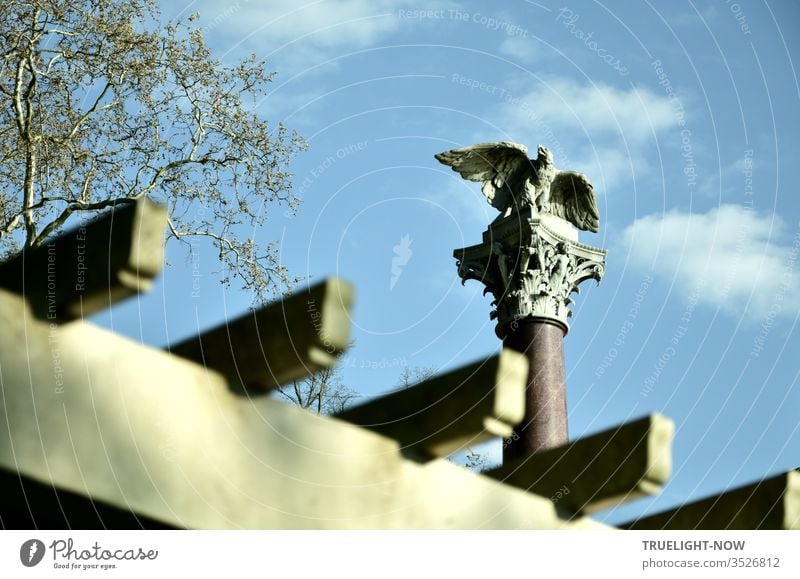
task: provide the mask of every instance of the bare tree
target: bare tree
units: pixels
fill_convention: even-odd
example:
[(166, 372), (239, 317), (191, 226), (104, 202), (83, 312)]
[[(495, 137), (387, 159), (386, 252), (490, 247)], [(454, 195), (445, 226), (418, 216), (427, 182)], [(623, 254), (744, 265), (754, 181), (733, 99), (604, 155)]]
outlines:
[(428, 366), (405, 366), (402, 371), (399, 377), (400, 388), (408, 388), (416, 384), (432, 378), (437, 372), (436, 368)]
[(258, 245), (252, 238), (253, 228), (266, 222), (269, 205), (279, 203), (293, 211), (299, 201), (290, 191), (290, 175), (286, 168), (291, 156), (306, 145), (282, 125), (270, 125), (256, 110), (272, 75), (255, 56), (228, 67), (212, 57), (192, 17), (162, 26), (153, 0), (11, 0), (0, 3), (0, 254), (7, 254), (21, 247), (38, 247), (77, 214), (89, 214), (147, 196), (169, 205), (171, 237), (189, 246), (189, 239), (206, 238), (214, 247), (225, 269), (224, 283), (236, 274), (245, 288), (262, 297), (292, 282), (278, 260), (275, 244)]
[(335, 414), (342, 411), (353, 403), (360, 396), (356, 391), (342, 384), (340, 377), (340, 370), (338, 366), (332, 366), (306, 378), (278, 388), (276, 394), (279, 397), (301, 407), (320, 414)]
[(464, 465), (466, 468), (476, 472), (481, 472), (489, 468), (489, 460), (488, 456), (480, 453), (474, 452), (471, 448), (467, 448), (466, 452)]

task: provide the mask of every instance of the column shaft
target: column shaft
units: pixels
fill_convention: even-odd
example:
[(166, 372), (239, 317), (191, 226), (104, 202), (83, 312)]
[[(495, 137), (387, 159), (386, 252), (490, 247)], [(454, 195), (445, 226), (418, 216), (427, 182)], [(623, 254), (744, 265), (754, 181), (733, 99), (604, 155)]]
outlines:
[(504, 346), (525, 355), (529, 361), (529, 374), (526, 392), (526, 415), (522, 422), (515, 428), (515, 434), (504, 446), (503, 457), (505, 461), (564, 444), (568, 441), (568, 432), (564, 354), (563, 349), (564, 329), (557, 324), (535, 319), (530, 319), (511, 324), (503, 341)]

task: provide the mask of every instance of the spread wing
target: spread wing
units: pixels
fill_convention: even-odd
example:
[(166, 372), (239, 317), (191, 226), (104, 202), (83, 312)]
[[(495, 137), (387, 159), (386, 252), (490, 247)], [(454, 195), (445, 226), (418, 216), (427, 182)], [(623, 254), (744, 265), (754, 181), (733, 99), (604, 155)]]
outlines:
[(483, 182), (482, 192), (493, 207), (502, 211), (516, 204), (512, 196), (521, 184), (519, 180), (526, 169), (531, 171), (526, 146), (509, 142), (487, 142), (445, 152), (435, 155), (436, 159), (461, 174), (463, 178), (473, 181)]
[(569, 221), (580, 229), (595, 232), (599, 230), (599, 214), (592, 184), (585, 175), (577, 172), (567, 171), (558, 171), (551, 185), (550, 192), (550, 213)]

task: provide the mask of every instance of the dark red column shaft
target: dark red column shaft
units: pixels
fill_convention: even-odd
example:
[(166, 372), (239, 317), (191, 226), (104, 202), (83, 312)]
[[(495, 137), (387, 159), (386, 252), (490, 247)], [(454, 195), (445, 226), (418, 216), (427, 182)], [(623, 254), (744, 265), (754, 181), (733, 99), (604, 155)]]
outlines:
[(504, 339), (504, 347), (512, 349), (525, 355), (529, 362), (529, 374), (526, 392), (526, 407), (525, 418), (515, 429), (515, 435), (504, 444), (503, 457), (505, 461), (564, 444), (568, 441), (565, 370), (563, 347), (565, 331), (560, 325), (539, 320), (533, 319), (518, 322), (509, 326)]

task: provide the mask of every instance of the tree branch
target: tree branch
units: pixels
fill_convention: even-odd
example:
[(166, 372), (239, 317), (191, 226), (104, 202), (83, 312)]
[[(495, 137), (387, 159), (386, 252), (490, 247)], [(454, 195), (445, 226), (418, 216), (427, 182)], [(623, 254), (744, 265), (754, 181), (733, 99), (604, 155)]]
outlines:
[(77, 211), (97, 211), (108, 207), (112, 207), (123, 204), (133, 203), (136, 199), (128, 198), (119, 198), (115, 199), (108, 199), (94, 203), (72, 202), (61, 212), (61, 214), (48, 224), (30, 245), (33, 247), (37, 247), (41, 245), (49, 235), (61, 227), (72, 214)]

